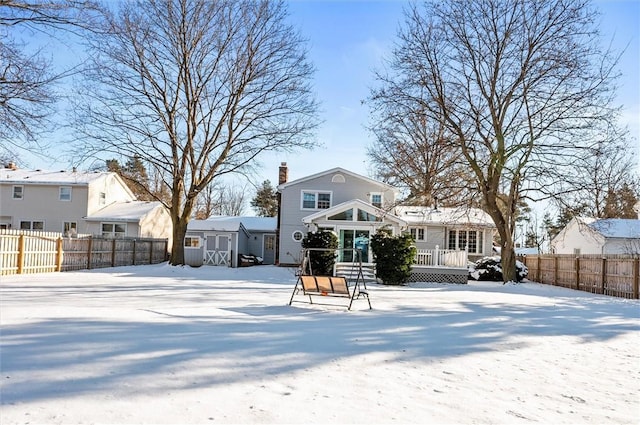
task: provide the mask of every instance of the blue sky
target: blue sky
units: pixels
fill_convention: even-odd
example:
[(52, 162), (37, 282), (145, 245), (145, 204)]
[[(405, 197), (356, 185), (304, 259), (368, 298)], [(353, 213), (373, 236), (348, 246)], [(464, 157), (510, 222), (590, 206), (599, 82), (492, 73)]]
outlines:
[[(323, 122), (317, 133), (317, 140), (322, 146), (316, 150), (293, 153), (270, 154), (260, 159), (261, 167), (255, 181), (257, 185), (267, 179), (276, 185), (279, 162), (287, 162), (291, 180), (336, 167), (342, 167), (360, 174), (369, 175), (366, 147), (371, 143), (371, 138), (365, 127), (368, 121), (368, 107), (362, 104), (374, 82), (373, 70), (380, 67), (384, 57), (389, 55), (399, 26), (403, 19), (403, 9), (408, 3), (404, 1), (304, 1), (289, 2), (291, 24), (299, 28), (304, 37), (309, 40), (309, 55), (317, 70), (313, 83), (322, 106), (321, 118)], [(607, 40), (614, 36), (613, 46), (616, 50), (627, 49), (620, 61), (620, 67), (624, 75), (617, 101), (625, 106), (623, 118), (637, 144), (640, 137), (640, 0), (602, 0), (594, 3), (603, 12), (601, 28)], [(71, 167), (65, 161), (26, 157), (32, 168), (58, 169)], [(65, 49), (53, 49), (51, 53), (55, 60), (67, 59), (79, 55), (74, 45)]]
[[(339, 166), (367, 176), (370, 168), (366, 155), (366, 147), (373, 141), (364, 127), (368, 121), (368, 108), (360, 102), (366, 98), (373, 82), (373, 69), (380, 67), (384, 56), (388, 56), (395, 41), (398, 27), (403, 20), (403, 8), (409, 3), (405, 1), (294, 1), (289, 4), (293, 23), (299, 26), (303, 35), (310, 40), (310, 56), (317, 69), (315, 83), (319, 98), (323, 105), (322, 117), (325, 122), (316, 134), (323, 147), (314, 151), (295, 154), (277, 155), (263, 159), (264, 166), (263, 176), (274, 184), (277, 179), (277, 167), (280, 160), (288, 163), (290, 180)], [(638, 144), (640, 137), (640, 0), (605, 0), (594, 3), (602, 12), (602, 31), (607, 41), (614, 36), (614, 49), (621, 50), (630, 42), (620, 62), (620, 67), (624, 75), (619, 93), (619, 103), (626, 105), (623, 117)]]

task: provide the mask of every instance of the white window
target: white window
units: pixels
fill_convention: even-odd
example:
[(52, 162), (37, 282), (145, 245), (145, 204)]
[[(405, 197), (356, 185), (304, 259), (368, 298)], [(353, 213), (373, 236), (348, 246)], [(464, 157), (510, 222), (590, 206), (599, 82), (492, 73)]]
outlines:
[(294, 231), (292, 235), (292, 239), (297, 242), (301, 242), (304, 237), (304, 233), (301, 231), (297, 230), (295, 231)]
[(470, 253), (483, 253), (483, 232), (480, 230), (449, 230), (448, 235), (448, 241), (447, 245), (449, 250), (466, 250)]
[(106, 193), (104, 192), (100, 192), (99, 195), (99, 204), (101, 205), (105, 205), (106, 203)]
[(102, 236), (113, 238), (123, 238), (126, 234), (126, 223), (102, 223), (101, 228), (102, 226)]
[(197, 236), (186, 236), (184, 240), (184, 247), (187, 248), (200, 248), (201, 244), (200, 242), (200, 238)]
[(71, 201), (72, 189), (72, 187), (68, 186), (61, 186), (59, 189), (59, 200), (62, 201)]
[(331, 192), (302, 191), (302, 209), (327, 209), (331, 207)]
[(374, 206), (378, 208), (382, 208), (382, 194), (380, 193), (371, 193), (370, 196), (370, 203)]
[(425, 230), (424, 228), (420, 228), (412, 227), (413, 228), (409, 228), (410, 233), (414, 240), (417, 241), (425, 241)]
[(75, 222), (65, 222), (67, 221), (63, 222), (63, 227), (62, 232), (65, 236), (70, 237), (76, 236), (77, 234), (77, 223)]
[(24, 187), (21, 185), (16, 185), (18, 186), (13, 186), (13, 199), (22, 200), (24, 196)]
[(23, 230), (32, 230), (43, 231), (44, 229), (44, 221), (32, 221), (26, 220), (24, 221), (20, 221), (20, 229)]

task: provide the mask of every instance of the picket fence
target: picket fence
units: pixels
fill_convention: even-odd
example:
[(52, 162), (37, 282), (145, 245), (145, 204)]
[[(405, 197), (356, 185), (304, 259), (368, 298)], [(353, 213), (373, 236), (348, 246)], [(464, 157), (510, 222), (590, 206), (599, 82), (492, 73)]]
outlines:
[(73, 238), (63, 237), (61, 233), (49, 232), (40, 232), (13, 230), (0, 230), (0, 275), (54, 272), (132, 265), (153, 264), (160, 263), (167, 260), (168, 241), (164, 239), (138, 238), (106, 238), (90, 235), (79, 235)]
[(636, 255), (568, 255), (552, 254), (548, 255), (533, 255), (519, 258), (528, 268), (528, 279), (532, 281), (594, 293), (632, 299), (640, 298), (639, 290), (640, 268), (640, 257)]

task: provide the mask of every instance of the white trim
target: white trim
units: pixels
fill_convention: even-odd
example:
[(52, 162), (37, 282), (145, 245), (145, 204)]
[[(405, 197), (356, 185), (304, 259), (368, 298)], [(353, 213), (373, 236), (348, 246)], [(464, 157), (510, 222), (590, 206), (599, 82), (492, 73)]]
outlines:
[[(72, 186), (65, 185), (63, 186), (59, 186), (59, 201), (67, 202), (71, 202), (72, 200)], [(65, 193), (65, 198), (63, 198), (63, 190), (66, 190), (64, 189), (68, 189), (68, 198), (67, 200), (66, 195)]]
[[(24, 198), (24, 185), (13, 185), (12, 188), (12, 199), (17, 200), (23, 200)], [(20, 188), (20, 197), (16, 197), (16, 188)]]
[[(186, 249), (201, 249), (203, 244), (202, 239), (199, 235), (192, 235), (194, 236), (189, 235), (185, 235), (183, 242), (183, 247)], [(198, 241), (198, 246), (186, 245), (186, 240), (187, 238), (192, 239), (197, 239)]]
[[(333, 192), (326, 190), (320, 190), (302, 189), (300, 192), (300, 209), (308, 211), (318, 211), (318, 210), (322, 211), (330, 209), (332, 207), (333, 199)], [(314, 207), (312, 208), (304, 207), (304, 197), (305, 193), (314, 194), (315, 198), (314, 203)], [(329, 207), (325, 208), (318, 208), (319, 198), (319, 194), (329, 194)]]

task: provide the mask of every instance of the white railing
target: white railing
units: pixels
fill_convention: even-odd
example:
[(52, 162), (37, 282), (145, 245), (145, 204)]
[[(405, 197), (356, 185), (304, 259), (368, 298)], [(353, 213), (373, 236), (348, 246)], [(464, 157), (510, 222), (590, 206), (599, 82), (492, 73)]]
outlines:
[(415, 261), (415, 265), (421, 266), (442, 267), (450, 267), (467, 268), (468, 254), (465, 250), (450, 250), (440, 249), (437, 245), (435, 249), (421, 249), (417, 250)]

